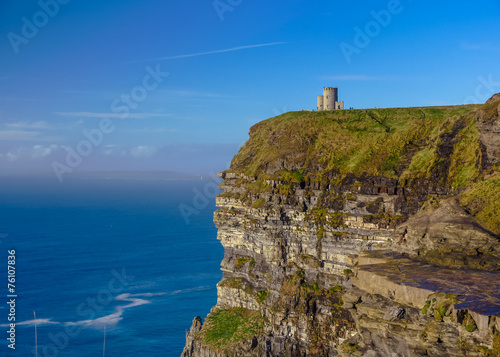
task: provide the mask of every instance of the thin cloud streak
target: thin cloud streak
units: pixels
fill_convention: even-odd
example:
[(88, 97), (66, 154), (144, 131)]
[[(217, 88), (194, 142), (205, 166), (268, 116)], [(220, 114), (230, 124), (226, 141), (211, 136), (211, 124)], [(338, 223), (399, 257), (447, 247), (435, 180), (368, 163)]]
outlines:
[(8, 141), (23, 140), (32, 140), (34, 139), (42, 133), (35, 131), (11, 130), (0, 130), (0, 140), (5, 141), (10, 140)]
[(288, 44), (288, 42), (275, 42), (271, 43), (259, 44), (255, 45), (239, 46), (226, 49), (209, 51), (189, 54), (179, 55), (174, 56), (162, 57), (153, 60), (170, 60), (175, 59), (195, 57), (208, 55), (221, 53), (232, 52), (242, 50), (262, 47), (280, 45), (284, 44)]
[(7, 123), (6, 122), (5, 127), (17, 129), (51, 129), (52, 127), (48, 125), (45, 121), (38, 121), (34, 122), (22, 121), (18, 121), (20, 122), (12, 123)]
[(50, 142), (54, 142), (61, 141), (63, 138), (55, 136), (46, 136), (41, 132), (37, 131), (25, 130), (0, 130), (0, 141), (27, 141)]

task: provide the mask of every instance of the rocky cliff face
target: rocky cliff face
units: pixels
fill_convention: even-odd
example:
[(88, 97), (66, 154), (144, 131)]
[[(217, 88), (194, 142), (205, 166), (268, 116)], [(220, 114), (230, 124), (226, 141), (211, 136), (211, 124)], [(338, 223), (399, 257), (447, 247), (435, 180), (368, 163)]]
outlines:
[(498, 95), (482, 106), (401, 109), (373, 111), (348, 111), (309, 113), (290, 113), (258, 124), (250, 131), (250, 139), (233, 161), (230, 169), (220, 175), (223, 179), (214, 219), (225, 254), (221, 267), (224, 277), (218, 284), (218, 302), (204, 322), (197, 316), (187, 336), (184, 356), (500, 356), (500, 227), (494, 213), (500, 208), (496, 198), (500, 191), (500, 180), (498, 170), (500, 133), (498, 129), (500, 100)]

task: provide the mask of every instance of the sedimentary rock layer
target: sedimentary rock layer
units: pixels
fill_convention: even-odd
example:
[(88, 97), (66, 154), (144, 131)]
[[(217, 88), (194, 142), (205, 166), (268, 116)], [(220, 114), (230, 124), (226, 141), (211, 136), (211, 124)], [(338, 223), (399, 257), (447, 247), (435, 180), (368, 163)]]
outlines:
[[(218, 300), (203, 324), (201, 318), (194, 319), (182, 356), (495, 356), (500, 354), (500, 256), (498, 219), (493, 216), (500, 204), (491, 201), (500, 190), (498, 146), (500, 132), (496, 131), (500, 98), (496, 96), (482, 106), (401, 109), (373, 111), (344, 111), (313, 113), (291, 113), (257, 124), (251, 131), (249, 141), (235, 158), (229, 170), (221, 173), (223, 193), (218, 196), (214, 221), (225, 253), (221, 266), (224, 278), (217, 284)], [(360, 142), (340, 143), (341, 138)], [(435, 127), (416, 128), (419, 123)], [(372, 161), (356, 154), (360, 150)], [(484, 191), (494, 191), (487, 199)]]

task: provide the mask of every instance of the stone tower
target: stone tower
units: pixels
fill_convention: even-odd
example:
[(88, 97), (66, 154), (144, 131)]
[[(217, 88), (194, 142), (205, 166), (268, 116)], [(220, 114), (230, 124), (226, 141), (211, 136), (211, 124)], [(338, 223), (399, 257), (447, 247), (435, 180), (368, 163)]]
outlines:
[(323, 89), (323, 94), (324, 110), (335, 110), (336, 108), (335, 103), (338, 102), (338, 87), (327, 87)]
[(317, 101), (317, 111), (330, 110), (335, 110), (344, 109), (344, 102), (338, 102), (338, 87), (323, 87), (323, 96), (318, 96)]
[(319, 111), (323, 111), (324, 109), (324, 102), (322, 94), (321, 96), (317, 96), (317, 110)]

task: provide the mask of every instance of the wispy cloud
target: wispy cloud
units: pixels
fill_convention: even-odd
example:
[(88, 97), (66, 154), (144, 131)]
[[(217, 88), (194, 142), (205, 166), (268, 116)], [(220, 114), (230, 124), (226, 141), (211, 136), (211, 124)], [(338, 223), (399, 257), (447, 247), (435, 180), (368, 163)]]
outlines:
[(27, 140), (32, 140), (37, 138), (40, 134), (41, 133), (37, 131), (17, 130), (0, 130), (0, 140), (4, 141)]
[[(195, 57), (216, 54), (230, 52), (256, 48), (269, 46), (273, 46), (286, 44), (289, 42), (271, 42), (273, 43), (268, 43), (252, 45), (238, 46), (225, 49), (207, 51), (188, 54), (177, 55), (171, 56), (161, 57), (153, 59), (152, 60), (169, 60), (185, 58)], [(141, 62), (145, 62), (143, 61), (136, 61), (133, 63)]]
[[(116, 145), (106, 145), (102, 151), (103, 155), (108, 156), (115, 155), (121, 151), (120, 147), (119, 147)], [(125, 154), (125, 152), (122, 153)]]
[(35, 159), (38, 158), (42, 158), (48, 156), (53, 152), (59, 149), (58, 145), (53, 144), (48, 146), (42, 145), (37, 145), (33, 146), (31, 154), (31, 157)]
[(63, 151), (63, 147), (55, 144), (43, 145), (39, 144), (32, 146), (24, 146), (10, 149), (5, 152), (0, 152), (0, 158), (9, 162), (13, 162), (19, 159), (25, 161), (30, 159), (35, 160), (43, 159), (50, 156), (59, 151)]
[(15, 150), (10, 150), (6, 153), (4, 154), (0, 153), (0, 159), (3, 159), (7, 161), (8, 162), (13, 162), (17, 160), (19, 158), (21, 151), (22, 150), (19, 149)]
[(158, 149), (156, 147), (145, 145), (141, 145), (130, 149), (130, 153), (132, 157), (139, 158), (148, 158), (154, 155)]
[(397, 78), (388, 76), (387, 77), (381, 76), (379, 76), (357, 75), (336, 75), (332, 76), (325, 76), (321, 78), (324, 80), (329, 80), (350, 81), (366, 81), (383, 80), (388, 80)]
[(45, 133), (35, 130), (0, 130), (0, 141), (26, 141), (49, 142), (58, 142), (64, 139), (63, 138)]
[(160, 148), (155, 146), (149, 145), (141, 145), (129, 147), (125, 146), (111, 145), (106, 145), (102, 151), (103, 156), (111, 156), (118, 157), (116, 156), (124, 157), (128, 157), (136, 159), (146, 159), (150, 158), (155, 155)]
[(31, 122), (27, 121), (19, 121), (21, 122), (11, 123), (7, 123), (6, 122), (5, 127), (17, 129), (49, 129), (51, 128), (46, 122), (42, 121)]
[[(92, 118), (123, 118), (124, 114), (122, 113), (106, 113), (84, 112), (55, 112), (55, 114), (66, 117)], [(173, 114), (149, 113), (130, 113), (125, 117), (133, 119), (143, 119), (163, 117), (169, 117)]]

